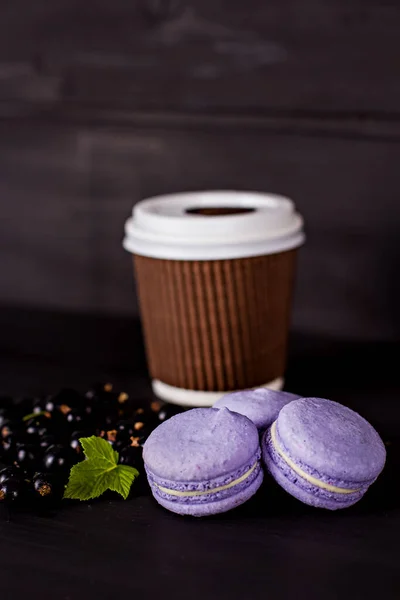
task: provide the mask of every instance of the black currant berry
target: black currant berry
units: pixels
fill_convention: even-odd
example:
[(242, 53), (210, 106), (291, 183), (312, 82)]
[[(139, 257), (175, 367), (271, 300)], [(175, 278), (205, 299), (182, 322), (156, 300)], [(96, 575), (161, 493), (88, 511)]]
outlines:
[(54, 413), (57, 407), (55, 403), (56, 396), (47, 395), (49, 396), (37, 399), (33, 407), (33, 413), (43, 413), (45, 412), (51, 415)]
[(23, 471), (17, 466), (8, 466), (10, 467), (6, 467), (0, 471), (0, 485), (4, 481), (10, 479), (23, 479)]
[(15, 461), (20, 468), (27, 471), (32, 471), (36, 468), (38, 461), (38, 452), (37, 447), (30, 444), (24, 444), (20, 445), (17, 445), (15, 459)]
[(49, 412), (47, 415), (43, 414), (33, 417), (25, 422), (25, 426), (26, 432), (29, 436), (37, 436), (41, 437), (48, 434), (52, 426), (52, 421)]
[(128, 441), (131, 436), (135, 435), (139, 428), (135, 427), (136, 423), (132, 420), (122, 420), (117, 422), (115, 428), (117, 435), (117, 440), (126, 440)]
[(22, 500), (24, 496), (26, 490), (26, 486), (25, 481), (13, 478), (11, 478), (3, 481), (0, 485), (0, 502), (2, 503), (14, 505), (19, 504)]
[(130, 440), (118, 440), (114, 442), (110, 442), (114, 450), (118, 452), (119, 453), (126, 448), (130, 446)]
[(13, 436), (9, 436), (1, 442), (1, 449), (3, 461), (7, 463), (11, 463), (15, 460), (16, 448), (16, 444), (14, 441)]
[(39, 444), (41, 451), (42, 454), (47, 451), (49, 447), (57, 443), (57, 439), (55, 435), (50, 433), (41, 436), (39, 440)]
[(45, 411), (50, 413), (52, 412), (51, 410), (47, 410), (46, 407), (48, 400), (47, 398), (39, 398), (35, 400), (34, 405), (32, 411), (32, 413), (36, 414), (40, 413), (45, 412)]
[(98, 402), (93, 405), (91, 404), (86, 407), (85, 412), (88, 418), (88, 422), (93, 424), (104, 430), (111, 429), (114, 427), (115, 422), (118, 418), (118, 406), (114, 403)]
[(63, 446), (59, 444), (54, 445), (49, 447), (43, 458), (44, 471), (59, 473), (68, 472), (71, 466), (77, 462), (75, 455), (71, 448)]
[(82, 410), (78, 409), (71, 409), (66, 415), (66, 420), (70, 427), (74, 428), (72, 429), (82, 428), (86, 420), (86, 415)]
[(32, 481), (33, 494), (37, 507), (46, 508), (53, 506), (60, 501), (61, 501), (63, 493), (63, 481), (49, 473), (36, 472)]
[(70, 447), (78, 456), (83, 458), (83, 451), (81, 445), (79, 441), (80, 438), (86, 437), (86, 435), (84, 431), (75, 431), (71, 434), (69, 444)]
[(97, 418), (99, 422), (103, 423), (106, 428), (111, 428), (120, 417), (119, 414), (121, 410), (115, 398), (113, 398), (106, 401), (102, 401), (98, 406), (97, 413)]

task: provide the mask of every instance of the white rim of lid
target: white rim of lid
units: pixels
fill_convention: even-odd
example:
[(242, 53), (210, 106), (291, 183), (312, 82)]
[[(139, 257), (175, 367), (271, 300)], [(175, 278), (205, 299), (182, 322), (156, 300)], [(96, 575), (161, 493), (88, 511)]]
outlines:
[[(288, 198), (273, 194), (253, 192), (227, 191), (206, 191), (174, 194), (154, 197), (140, 202), (134, 207), (132, 217), (126, 221), (123, 247), (131, 253), (156, 258), (178, 260), (212, 260), (236, 258), (272, 254), (292, 249), (304, 243), (303, 219), (295, 210), (293, 202)], [(192, 214), (189, 210), (229, 208), (245, 211), (237, 214), (212, 215)]]

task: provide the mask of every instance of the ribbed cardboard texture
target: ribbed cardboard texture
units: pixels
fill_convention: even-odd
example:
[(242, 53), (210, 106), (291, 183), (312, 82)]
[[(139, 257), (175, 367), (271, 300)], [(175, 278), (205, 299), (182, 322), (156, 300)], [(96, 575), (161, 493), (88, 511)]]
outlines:
[(286, 358), (287, 339), (290, 317), (296, 249), (277, 254), (240, 259), (207, 261), (184, 261), (162, 260), (134, 255), (134, 261), (149, 368), (152, 377), (170, 385), (191, 390), (212, 391), (226, 391), (263, 385), (284, 374)]

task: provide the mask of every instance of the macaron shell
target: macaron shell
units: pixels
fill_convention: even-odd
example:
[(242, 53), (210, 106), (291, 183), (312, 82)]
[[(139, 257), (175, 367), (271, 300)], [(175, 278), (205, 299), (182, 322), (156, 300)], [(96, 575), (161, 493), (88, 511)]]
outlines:
[(241, 505), (251, 498), (257, 491), (261, 485), (263, 480), (263, 472), (261, 468), (256, 478), (251, 484), (241, 489), (238, 493), (233, 493), (230, 497), (206, 503), (189, 504), (176, 502), (172, 502), (155, 494), (153, 490), (153, 494), (158, 503), (165, 508), (177, 514), (198, 517), (209, 516), (229, 511)]
[(154, 476), (164, 478), (165, 480), (187, 482), (202, 482), (233, 472), (242, 467), (259, 452), (259, 440), (257, 428), (250, 420), (243, 416), (225, 409), (221, 410), (210, 408), (190, 410), (175, 416), (162, 424), (153, 431), (144, 445), (143, 456), (146, 467)]
[(318, 398), (303, 398), (289, 404), (282, 409), (277, 420), (276, 432), (282, 450), (295, 462), (305, 465), (328, 478), (335, 480), (353, 482), (367, 482), (375, 479), (383, 469), (386, 457), (386, 452), (383, 442), (373, 427), (362, 417), (350, 409), (335, 402)]
[(228, 394), (219, 399), (212, 408), (220, 408), (225, 407), (232, 411), (239, 413), (249, 418), (256, 426), (260, 430), (266, 429), (277, 417), (281, 409), (291, 401), (299, 399), (301, 396), (287, 392), (277, 391), (266, 388), (259, 388), (255, 389), (239, 391)]
[(339, 497), (337, 495), (330, 498), (319, 495), (317, 490), (306, 490), (289, 478), (288, 474), (289, 468), (285, 471), (275, 464), (270, 455), (264, 453), (264, 460), (269, 472), (278, 484), (288, 493), (292, 496), (305, 504), (315, 507), (330, 510), (337, 510), (349, 507), (356, 503), (363, 496), (363, 492), (355, 495)]

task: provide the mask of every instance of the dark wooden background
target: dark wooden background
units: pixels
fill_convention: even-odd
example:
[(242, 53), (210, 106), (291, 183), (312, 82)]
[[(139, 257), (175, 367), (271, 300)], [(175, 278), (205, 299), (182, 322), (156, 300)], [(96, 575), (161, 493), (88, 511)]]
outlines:
[(139, 495), (128, 502), (104, 501), (64, 509), (52, 520), (26, 513), (10, 524), (0, 519), (0, 575), (2, 598), (16, 600), (36, 595), (43, 600), (142, 598), (211, 598), (287, 600), (299, 594), (308, 600), (369, 599), (399, 600), (399, 398), (398, 365), (400, 329), (400, 0), (50, 0), (0, 0), (0, 394), (47, 394), (67, 385), (83, 390), (97, 380), (111, 381), (137, 398), (151, 398), (137, 317), (130, 257), (122, 249), (123, 224), (136, 201), (151, 194), (210, 188), (251, 189), (284, 193), (294, 198), (307, 223), (308, 242), (301, 251), (286, 386), (298, 394), (328, 397), (355, 408), (375, 425), (389, 448), (386, 471), (361, 503), (339, 515), (313, 511), (266, 484), (258, 497), (234, 512), (201, 523), (179, 518), (158, 507), (149, 496)]
[(400, 4), (394, 0), (286, 0), (266, 2), (259, 0), (93, 0), (85, 4), (78, 0), (2, 0), (0, 11), (0, 257), (0, 304), (35, 309), (124, 316), (137, 315), (129, 256), (120, 248), (124, 222), (136, 200), (152, 194), (210, 188), (252, 189), (283, 193), (293, 197), (307, 222), (308, 243), (301, 251), (293, 327), (298, 331), (364, 340), (392, 340), (400, 338), (399, 236), (400, 224)]

